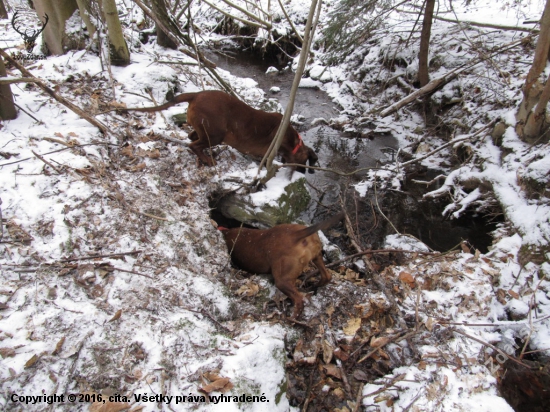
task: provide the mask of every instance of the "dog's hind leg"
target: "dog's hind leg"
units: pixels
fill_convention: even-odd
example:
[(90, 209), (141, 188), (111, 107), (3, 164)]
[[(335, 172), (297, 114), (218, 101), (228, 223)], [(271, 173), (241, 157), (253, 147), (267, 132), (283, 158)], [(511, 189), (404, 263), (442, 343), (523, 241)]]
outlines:
[(324, 264), (324, 262), (321, 253), (312, 259), (312, 261), (319, 271), (321, 276), (319, 281), (316, 286), (316, 287), (320, 287), (325, 285), (329, 283), (331, 280), (331, 276), (329, 272), (327, 270)]
[(294, 307), (292, 318), (296, 319), (302, 313), (304, 305), (304, 295), (300, 292), (298, 290), (296, 286), (296, 280), (300, 273), (298, 273), (292, 268), (297, 267), (284, 259), (272, 268), (272, 272), (275, 282), (276, 287), (293, 301)]

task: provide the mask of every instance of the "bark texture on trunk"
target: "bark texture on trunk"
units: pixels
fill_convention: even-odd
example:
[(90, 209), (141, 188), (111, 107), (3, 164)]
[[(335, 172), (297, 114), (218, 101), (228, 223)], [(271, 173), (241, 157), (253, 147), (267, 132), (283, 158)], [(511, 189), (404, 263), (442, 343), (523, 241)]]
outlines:
[(429, 83), (429, 48), (434, 8), (435, 4), (435, 0), (426, 0), (426, 4), (421, 34), (419, 54), (419, 63), (418, 76), (419, 86), (423, 87)]
[(122, 29), (116, 6), (115, 0), (102, 0), (102, 6), (106, 21), (109, 34), (110, 56), (112, 65), (121, 66), (127, 66), (130, 62), (130, 55), (128, 47), (123, 35)]
[[(4, 85), (0, 85), (0, 119), (5, 120), (9, 120), (17, 118), (17, 113), (16, 109), (14, 105), (13, 96), (9, 84)], [(0, 57), (0, 77), (6, 77), (6, 71), (3, 59)]]
[(50, 18), (42, 34), (47, 51), (51, 54), (56, 55), (61, 55), (70, 50), (78, 48), (78, 43), (66, 33), (65, 28), (66, 22), (78, 8), (76, 0), (34, 0), (33, 4), (38, 15), (41, 20), (46, 13)]
[(546, 66), (549, 55), (550, 47), (550, 0), (547, 0), (540, 24), (540, 31), (537, 42), (533, 63), (528, 74), (523, 91), (523, 99), (516, 115), (516, 131), (519, 137), (524, 141), (529, 143), (546, 142), (549, 140), (549, 133), (550, 122), (548, 121), (546, 112), (548, 103), (550, 99), (550, 75), (543, 84), (540, 80), (540, 76)]

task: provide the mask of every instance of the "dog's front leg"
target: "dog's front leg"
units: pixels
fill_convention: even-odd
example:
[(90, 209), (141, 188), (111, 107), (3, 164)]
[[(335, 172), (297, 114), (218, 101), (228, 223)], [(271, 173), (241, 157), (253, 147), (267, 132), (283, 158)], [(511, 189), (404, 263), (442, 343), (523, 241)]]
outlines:
[(203, 163), (209, 166), (213, 166), (216, 164), (211, 156), (209, 157), (204, 153), (204, 149), (205, 149), (210, 146), (204, 145), (200, 138), (199, 140), (192, 142), (189, 146), (189, 147), (198, 157)]

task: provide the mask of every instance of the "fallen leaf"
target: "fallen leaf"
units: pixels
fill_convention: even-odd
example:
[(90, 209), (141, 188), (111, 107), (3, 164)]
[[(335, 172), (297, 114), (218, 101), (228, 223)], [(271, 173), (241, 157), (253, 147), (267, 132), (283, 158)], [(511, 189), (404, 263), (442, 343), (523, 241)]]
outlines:
[(510, 295), (511, 296), (515, 299), (519, 299), (519, 294), (511, 289), (509, 290), (508, 291), (508, 292)]
[(252, 297), (256, 295), (259, 291), (260, 289), (259, 285), (258, 285), (251, 281), (248, 281), (246, 284), (241, 286), (236, 292), (237, 295), (242, 296)]
[(64, 335), (58, 342), (56, 345), (55, 349), (53, 350), (52, 355), (56, 355), (59, 354), (65, 341), (66, 337)]
[(130, 168), (129, 170), (132, 172), (136, 172), (144, 170), (146, 167), (146, 165), (143, 161), (135, 166)]
[(346, 395), (345, 395), (344, 391), (340, 388), (336, 388), (335, 390), (334, 388), (333, 394), (337, 397), (341, 399), (344, 399)]
[(354, 336), (361, 326), (361, 318), (350, 318), (347, 323), (343, 330), (344, 333), (349, 336)]
[(208, 371), (203, 374), (204, 379), (205, 378), (211, 382), (218, 380), (222, 378), (217, 372), (213, 371)]
[(323, 354), (323, 360), (325, 364), (329, 364), (332, 359), (333, 355), (333, 350), (334, 350), (331, 344), (325, 339), (322, 344)]
[(0, 348), (0, 354), (2, 357), (3, 358), (10, 357), (14, 357), (16, 353), (14, 349), (13, 348), (3, 347), (4, 348)]
[(328, 364), (330, 365), (324, 365), (323, 367), (327, 375), (334, 377), (338, 379), (341, 379), (342, 377), (341, 371), (339, 367), (338, 366), (333, 364)]
[(404, 283), (410, 286), (410, 287), (414, 287), (415, 286), (415, 282), (414, 278), (410, 273), (403, 271), (399, 274), (399, 280)]
[(24, 368), (26, 369), (31, 367), (36, 364), (36, 362), (40, 359), (38, 358), (40, 357), (35, 354), (25, 363)]
[(122, 309), (119, 309), (115, 314), (109, 321), (110, 322), (116, 321), (117, 320), (121, 317), (122, 311)]
[(58, 380), (54, 373), (50, 370), (49, 374), (49, 378), (52, 382), (57, 383), (58, 381)]
[(353, 377), (358, 381), (360, 381), (367, 382), (369, 379), (368, 375), (363, 371), (358, 369), (353, 372)]
[(370, 344), (371, 347), (381, 347), (388, 343), (389, 342), (389, 338), (385, 337), (381, 337), (375, 338), (377, 337), (372, 337)]
[(434, 321), (432, 317), (429, 317), (425, 323), (426, 328), (431, 332), (433, 329), (433, 327)]
[(122, 102), (112, 101), (108, 105), (114, 108), (125, 108), (127, 107), (125, 103)]
[(233, 388), (233, 384), (231, 383), (229, 378), (221, 378), (199, 389), (202, 391), (208, 393), (210, 393), (214, 391), (218, 391), (222, 393), (224, 393)]
[(338, 347), (333, 352), (334, 356), (335, 356), (342, 361), (345, 361), (349, 359), (349, 356), (347, 352), (342, 349)]
[(332, 316), (332, 315), (335, 311), (335, 309), (333, 305), (329, 306), (326, 310), (326, 313), (329, 317)]
[(128, 145), (122, 148), (124, 149), (121, 150), (121, 154), (128, 157), (133, 158), (134, 158), (133, 150), (133, 146), (132, 145)]

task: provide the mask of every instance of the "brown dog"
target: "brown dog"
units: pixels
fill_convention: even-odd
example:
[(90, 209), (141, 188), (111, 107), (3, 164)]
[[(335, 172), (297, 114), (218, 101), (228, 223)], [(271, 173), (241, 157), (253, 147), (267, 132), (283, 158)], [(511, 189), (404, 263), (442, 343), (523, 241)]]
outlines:
[[(214, 162), (212, 158), (205, 155), (204, 150), (223, 143), (230, 145), (242, 153), (256, 156), (263, 157), (268, 149), (275, 135), (282, 118), (282, 114), (266, 112), (254, 109), (238, 99), (224, 92), (218, 91), (204, 91), (195, 93), (186, 93), (175, 96), (173, 100), (160, 106), (144, 108), (128, 108), (120, 111), (131, 111), (151, 112), (163, 110), (179, 103), (188, 102), (187, 121), (195, 130), (188, 136), (193, 142), (189, 147), (198, 156), (201, 161), (209, 166), (213, 166)], [(279, 151), (283, 163), (296, 163), (305, 165), (308, 160), (312, 167), (318, 159), (314, 151), (304, 144), (300, 136), (293, 127), (289, 125)], [(298, 172), (305, 173), (305, 168), (297, 167)]]
[(331, 227), (343, 218), (345, 214), (341, 213), (329, 219), (309, 227), (297, 224), (282, 224), (266, 230), (239, 228), (228, 229), (220, 227), (233, 261), (240, 268), (250, 273), (263, 274), (272, 274), (277, 287), (294, 302), (294, 310), (292, 316), (295, 320), (303, 311), (303, 294), (296, 288), (296, 280), (312, 260), (322, 276), (316, 286), (322, 286), (330, 282), (331, 277), (324, 264), (322, 257), (322, 244), (316, 231)]

